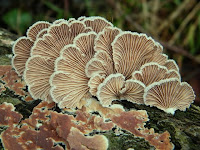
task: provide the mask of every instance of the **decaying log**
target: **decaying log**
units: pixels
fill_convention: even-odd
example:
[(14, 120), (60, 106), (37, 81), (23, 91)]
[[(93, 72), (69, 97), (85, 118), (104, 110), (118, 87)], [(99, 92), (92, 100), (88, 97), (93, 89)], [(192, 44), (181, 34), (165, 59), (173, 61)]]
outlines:
[[(130, 103), (124, 100), (122, 103), (124, 107), (128, 110), (134, 109), (139, 110), (147, 110), (148, 114), (150, 120), (147, 122), (146, 127), (150, 128), (154, 128), (157, 133), (162, 133), (167, 130), (171, 136), (171, 140), (175, 147), (175, 149), (189, 150), (198, 150), (200, 143), (200, 108), (192, 103), (191, 107), (184, 112), (180, 111), (176, 111), (175, 115), (167, 114), (160, 110), (156, 108), (152, 108), (147, 106), (134, 104)], [(130, 148), (134, 148), (135, 150), (140, 149), (147, 149), (154, 148), (142, 139), (135, 137), (128, 132), (124, 132), (126, 134), (116, 135), (111, 132), (106, 132), (101, 134), (105, 135), (109, 141), (109, 149), (111, 150), (115, 149), (116, 150), (123, 150)], [(0, 103), (3, 103), (4, 101), (13, 103), (17, 109), (20, 113), (27, 117), (31, 114), (31, 109), (39, 103), (39, 101), (29, 102), (24, 101), (19, 97), (14, 94), (12, 90), (7, 89), (5, 93), (0, 95)], [(11, 59), (9, 55), (10, 53), (12, 57), (12, 45), (17, 36), (11, 33), (4, 29), (0, 29), (0, 65), (8, 65)], [(4, 130), (0, 128), (0, 133)], [(0, 149), (2, 149), (1, 143), (0, 145)], [(28, 115), (24, 114), (25, 111)]]

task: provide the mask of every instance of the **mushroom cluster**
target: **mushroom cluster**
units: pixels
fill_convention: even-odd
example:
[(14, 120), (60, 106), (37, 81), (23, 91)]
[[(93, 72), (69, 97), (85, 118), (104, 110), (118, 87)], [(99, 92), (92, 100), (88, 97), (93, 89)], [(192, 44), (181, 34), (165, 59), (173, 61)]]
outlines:
[(26, 36), (18, 39), (13, 46), (13, 50), (14, 56), (12, 60), (12, 64), (18, 74), (23, 77), (33, 98), (50, 102), (55, 101), (60, 108), (70, 108), (81, 107), (87, 103), (87, 99), (95, 95), (103, 107), (109, 107), (114, 100), (126, 100), (134, 103), (154, 106), (168, 113), (174, 114), (177, 109), (185, 111), (188, 108), (195, 98), (193, 90), (191, 86), (185, 82), (181, 82), (181, 79), (178, 67), (174, 60), (168, 59), (167, 55), (163, 54), (163, 47), (157, 42), (145, 34), (121, 30), (105, 19), (101, 17), (80, 17), (77, 19), (72, 18), (68, 20), (60, 19), (51, 23), (40, 21), (32, 25), (28, 30)]

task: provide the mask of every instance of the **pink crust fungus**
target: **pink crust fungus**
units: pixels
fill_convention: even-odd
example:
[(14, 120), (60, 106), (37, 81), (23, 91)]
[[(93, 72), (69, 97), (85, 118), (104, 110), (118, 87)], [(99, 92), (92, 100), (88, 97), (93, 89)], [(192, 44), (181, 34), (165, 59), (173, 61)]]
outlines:
[(189, 84), (185, 82), (181, 82), (176, 78), (170, 78), (172, 79), (167, 79), (161, 80), (158, 82), (153, 83), (146, 87), (148, 88), (145, 89), (144, 100), (144, 101), (146, 105), (155, 106), (160, 109), (168, 113), (174, 114), (177, 109), (184, 111), (188, 108), (195, 98), (195, 96), (194, 92), (192, 88)]
[(99, 111), (97, 112), (101, 113), (99, 114), (105, 118), (109, 118), (116, 126), (122, 129), (130, 132), (134, 135), (138, 137), (144, 138), (145, 140), (149, 142), (149, 144), (155, 146), (156, 149), (161, 150), (165, 149), (166, 150), (171, 150), (175, 147), (174, 146), (170, 141), (170, 134), (166, 131), (163, 133), (159, 133), (161, 134), (155, 133), (155, 132), (153, 128), (147, 129), (149, 128), (145, 128), (145, 122), (149, 121), (147, 113), (145, 110), (135, 110), (125, 111), (123, 107), (120, 105), (115, 104), (110, 107), (104, 107), (98, 102), (92, 99), (91, 98), (88, 102), (87, 107), (86, 106), (87, 112)]
[[(84, 107), (83, 108), (72, 112), (76, 114), (75, 116), (69, 114), (63, 113), (58, 113), (51, 110), (55, 104), (53, 103), (42, 102), (37, 106), (33, 110), (32, 115), (28, 118), (24, 120), (20, 120), (22, 116), (15, 112), (11, 104), (7, 105), (0, 105), (0, 108), (4, 108), (5, 110), (9, 110), (15, 115), (10, 115), (2, 113), (4, 118), (7, 116), (16, 116), (15, 114), (18, 114), (20, 117), (13, 123), (19, 124), (16, 126), (9, 126), (6, 130), (1, 133), (1, 138), (3, 145), (5, 149), (13, 150), (30, 149), (34, 149), (63, 150), (65, 145), (65, 149), (89, 149), (106, 150), (108, 147), (108, 139), (103, 135), (101, 135), (101, 131), (111, 131), (115, 126), (116, 128), (126, 130), (138, 137), (143, 138), (156, 148), (161, 150), (164, 149), (169, 150), (173, 149), (173, 145), (170, 141), (170, 136), (168, 132), (160, 133), (155, 133), (153, 129), (145, 128), (145, 122), (148, 121), (148, 116), (146, 110), (131, 110), (126, 112), (121, 105), (114, 105), (108, 108), (103, 107), (99, 102), (94, 99), (89, 99), (88, 101), (91, 105), (88, 107)], [(92, 113), (98, 110), (102, 117), (97, 114)], [(100, 132), (97, 135), (93, 130)], [(104, 121), (105, 118), (109, 119), (109, 121)]]
[(161, 134), (155, 133), (154, 128), (148, 129), (144, 127), (145, 123), (144, 122), (148, 121), (148, 118), (147, 113), (145, 110), (133, 111), (134, 110), (127, 112), (123, 112), (117, 115), (113, 115), (111, 118), (111, 119), (115, 124), (121, 128), (126, 130), (130, 132), (135, 135), (135, 136), (144, 138), (145, 140), (149, 142), (149, 144), (155, 146), (156, 149), (161, 150), (171, 150), (175, 147), (174, 146), (170, 141), (169, 136), (170, 138), (170, 134), (166, 131), (165, 132)]
[(0, 126), (12, 126), (19, 123), (22, 118), (22, 115), (16, 112), (15, 113), (15, 108), (12, 104), (4, 102), (4, 103), (0, 105)]
[(91, 137), (84, 136), (83, 133), (82, 133), (77, 129), (72, 127), (70, 131), (70, 133), (67, 139), (71, 148), (77, 150), (96, 149), (94, 150), (107, 150), (108, 146), (108, 141), (106, 137), (102, 135), (95, 135)]
[[(1, 138), (3, 145), (5, 149), (13, 150), (30, 149), (63, 150), (64, 148), (59, 144), (65, 145), (65, 149), (83, 149), (90, 148), (88, 149), (106, 150), (108, 147), (108, 142), (107, 138), (103, 135), (98, 135), (90, 136), (89, 133), (92, 133), (94, 129), (98, 129), (103, 131), (107, 130), (111, 130), (114, 126), (112, 122), (108, 123), (108, 122), (101, 121), (101, 125), (97, 126), (96, 115), (91, 114), (87, 112), (83, 109), (78, 111), (76, 116), (59, 113), (49, 110), (55, 105), (54, 103), (48, 104), (47, 102), (43, 102), (34, 108), (31, 116), (27, 119), (23, 120), (19, 123), (19, 122), (22, 117), (22, 115), (12, 111), (14, 111), (13, 107), (11, 104), (4, 106), (4, 104), (0, 105), (0, 110), (2, 113), (2, 118), (6, 118), (7, 116), (12, 117), (16, 117), (14, 122), (10, 119), (10, 123), (16, 123), (20, 125), (16, 126), (9, 126), (6, 130), (1, 133)], [(4, 109), (9, 112), (8, 110), (12, 109), (10, 113), (4, 114)], [(18, 114), (20, 117), (16, 118)], [(87, 136), (84, 134), (88, 134)]]
[(1, 81), (0, 86), (1, 84), (0, 90), (0, 94), (1, 96), (1, 92), (5, 91), (6, 89), (6, 88), (14, 92), (15, 95), (23, 96), (21, 97), (26, 101), (28, 101), (33, 100), (29, 93), (23, 89), (26, 89), (26, 85), (24, 81), (20, 78), (14, 70), (13, 70), (11, 65), (0, 65), (0, 83)]

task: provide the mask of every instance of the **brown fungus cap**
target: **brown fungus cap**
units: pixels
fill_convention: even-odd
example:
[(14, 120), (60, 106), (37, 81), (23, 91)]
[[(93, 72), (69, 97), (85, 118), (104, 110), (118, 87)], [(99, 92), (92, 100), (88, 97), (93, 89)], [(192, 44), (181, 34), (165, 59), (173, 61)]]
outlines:
[(19, 76), (22, 76), (24, 72), (25, 68), (25, 65), (27, 60), (30, 56), (30, 52), (32, 47), (33, 47), (34, 42), (29, 38), (25, 37), (22, 37), (18, 39), (13, 46), (13, 49), (12, 49), (14, 56), (12, 59), (12, 65), (15, 70)]
[(63, 21), (65, 22), (59, 22), (61, 23), (51, 25), (48, 29), (47, 34), (44, 35), (43, 38), (38, 39), (36, 42), (36, 43), (32, 49), (31, 53), (32, 57), (34, 55), (39, 55), (44, 57), (48, 57), (54, 59), (55, 59), (60, 56), (59, 55), (60, 52), (63, 47), (69, 44), (72, 44), (74, 39), (77, 35), (81, 33), (85, 33), (86, 26), (81, 22), (79, 21), (75, 21), (71, 23), (67, 23), (67, 21)]
[(89, 79), (88, 85), (89, 87), (89, 91), (92, 95), (97, 96), (97, 95), (96, 92), (97, 94), (97, 89), (100, 84), (104, 81), (105, 77), (106, 76), (102, 76), (98, 74), (93, 76)]
[(109, 26), (113, 26), (114, 25), (105, 19), (105, 18), (97, 16), (92, 16), (94, 17), (87, 17), (83, 19), (84, 24), (88, 27), (91, 27), (93, 31), (97, 33), (101, 32), (104, 28)]
[(110, 104), (111, 106), (112, 101), (117, 100), (127, 100), (131, 102), (136, 103), (142, 104), (144, 103), (143, 100), (144, 89), (145, 85), (142, 82), (135, 80), (130, 79), (125, 81), (125, 77), (121, 74), (117, 73), (118, 74), (112, 74), (107, 77), (98, 87), (97, 93), (97, 97), (98, 97), (100, 101), (103, 106), (108, 107)]
[(29, 28), (27, 31), (27, 37), (29, 37), (32, 41), (36, 41), (37, 37), (38, 34), (41, 30), (46, 29), (51, 25), (49, 22), (43, 21), (39, 21), (37, 22), (31, 26)]
[(33, 46), (33, 45), (37, 38), (37, 36), (41, 30), (46, 29), (51, 25), (50, 23), (43, 21), (39, 21), (37, 22), (31, 26), (29, 28), (27, 32), (27, 37), (22, 37), (17, 40), (13, 46), (12, 51), (13, 49), (14, 58), (13, 56), (12, 63), (13, 67), (16, 71), (19, 76), (22, 76), (25, 69), (25, 64), (28, 58), (30, 57), (31, 49)]
[(168, 70), (174, 70), (178, 72), (179, 72), (179, 68), (175, 61), (171, 59), (169, 59), (169, 61), (168, 59), (164, 65), (166, 67), (167, 67)]
[(132, 77), (134, 79), (138, 80), (142, 82), (147, 86), (155, 82), (157, 82), (164, 79), (171, 78), (176, 78), (180, 80), (180, 76), (179, 73), (174, 70), (169, 71), (166, 67), (162, 66), (157, 63), (156, 63), (150, 62), (152, 63), (147, 63), (143, 65), (140, 69), (140, 71), (137, 71), (133, 72)]
[(61, 52), (61, 56), (56, 60), (56, 65), (55, 72), (52, 76), (50, 80), (52, 88), (51, 91), (51, 95), (52, 95), (55, 102), (59, 102), (59, 107), (61, 108), (66, 107), (70, 108), (79, 107), (80, 103), (81, 100), (89, 96), (89, 92), (88, 81), (89, 80), (85, 74), (85, 66), (89, 60), (93, 57), (94, 53), (93, 44), (94, 46), (94, 40), (96, 37), (96, 33), (94, 32), (90, 32), (86, 33), (83, 33), (76, 37), (73, 45), (66, 46)]
[(87, 64), (85, 70), (87, 77), (92, 77), (94, 75), (98, 74), (108, 76), (110, 74), (115, 73), (113, 65), (113, 61), (108, 54), (104, 51), (100, 51), (96, 52), (94, 56)]
[(86, 74), (88, 77), (92, 77), (94, 73), (94, 75), (99, 74), (108, 76), (110, 74), (115, 73), (113, 58), (112, 54), (113, 52), (111, 44), (116, 36), (117, 35), (121, 32), (121, 30), (115, 27), (107, 27), (103, 29), (103, 31), (98, 34), (96, 39), (95, 40), (95, 44), (94, 49), (96, 52), (94, 56), (88, 63), (86, 66)]
[(134, 103), (140, 104), (144, 104), (143, 97), (145, 85), (141, 82), (137, 80), (129, 79), (130, 80), (126, 80), (125, 83), (125, 87), (120, 91), (121, 93), (120, 99), (122, 100), (126, 100), (131, 102)]
[(112, 60), (112, 52), (113, 52), (111, 44), (117, 35), (121, 32), (122, 32), (119, 28), (113, 27), (105, 27), (103, 31), (99, 33), (95, 41), (95, 48), (94, 46), (95, 51), (103, 51), (107, 53), (110, 57)]
[(187, 109), (185, 108), (189, 108), (191, 103), (194, 101), (195, 97), (195, 96), (194, 92), (192, 88), (189, 84), (185, 82), (180, 82), (178, 79), (174, 78), (170, 78), (172, 79), (167, 79), (159, 81), (149, 85), (145, 90), (144, 97), (144, 101), (146, 105), (154, 106), (168, 113), (174, 114), (177, 109), (184, 111)]
[(111, 105), (112, 101), (115, 100), (119, 100), (120, 98), (120, 94), (121, 94), (120, 92), (124, 85), (125, 79), (125, 77), (121, 74), (117, 73), (119, 74), (112, 74), (110, 75), (99, 85), (97, 93), (97, 96), (99, 100), (104, 107), (106, 107), (110, 105)]
[(47, 34), (48, 30), (48, 28), (44, 28), (46, 29), (43, 29), (38, 33), (36, 38), (39, 39), (39, 38), (43, 38), (44, 35)]
[(126, 78), (126, 79), (130, 79), (132, 73), (140, 68), (143, 64), (144, 60), (150, 57), (155, 51), (156, 42), (151, 38), (146, 36), (146, 34), (139, 34), (134, 32), (130, 32), (126, 31), (128, 32), (123, 32), (117, 35), (115, 39), (112, 44), (113, 50), (113, 59), (116, 71), (119, 73), (123, 74)]
[(86, 32), (85, 29), (87, 28), (83, 23), (79, 21), (75, 21), (70, 24), (69, 24), (65, 21), (61, 21), (60, 23), (51, 25), (48, 29), (46, 34), (45, 34), (40, 38), (36, 41), (32, 49), (31, 50), (31, 56), (28, 61), (26, 65), (26, 68), (24, 77), (29, 89), (29, 91), (34, 98), (41, 99), (47, 101), (52, 101), (52, 99), (50, 95), (50, 89), (51, 87), (49, 81), (51, 75), (53, 74), (55, 65), (55, 61), (56, 59), (60, 54), (61, 49), (68, 44), (73, 43), (74, 38), (79, 34), (82, 33)]
[(41, 99), (45, 101), (51, 102), (52, 100), (51, 96), (49, 92), (50, 88), (49, 79), (52, 74), (52, 73), (54, 70), (54, 62), (52, 59), (45, 57), (37, 56), (33, 56), (29, 58), (26, 64), (26, 69), (24, 73), (24, 78), (28, 87), (30, 93), (34, 99)]

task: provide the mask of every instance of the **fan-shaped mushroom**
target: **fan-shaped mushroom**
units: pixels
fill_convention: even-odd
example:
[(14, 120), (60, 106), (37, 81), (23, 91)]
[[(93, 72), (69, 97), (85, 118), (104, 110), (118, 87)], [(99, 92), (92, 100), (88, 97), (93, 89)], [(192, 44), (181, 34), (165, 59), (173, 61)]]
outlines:
[(145, 90), (144, 97), (144, 103), (147, 105), (154, 106), (168, 113), (174, 114), (177, 109), (184, 111), (187, 109), (185, 108), (189, 108), (190, 104), (194, 101), (195, 97), (194, 92), (192, 88), (189, 84), (185, 82), (180, 82), (178, 79), (174, 78), (170, 78), (172, 79), (167, 79), (159, 81), (149, 85)]
[(132, 77), (132, 78), (138, 80), (142, 82), (147, 86), (155, 82), (157, 82), (164, 79), (171, 78), (176, 78), (180, 80), (180, 76), (179, 73), (174, 70), (169, 71), (166, 67), (162, 66), (157, 63), (156, 63), (150, 62), (152, 63), (147, 63), (143, 65), (140, 69), (140, 71), (137, 71), (133, 72)]
[(78, 20), (82, 20), (87, 27), (91, 27), (93, 31), (97, 33), (101, 32), (104, 28), (109, 26), (113, 26), (112, 23), (111, 23), (102, 17), (96, 16), (92, 17), (87, 17), (83, 19), (84, 18), (82, 18)]
[(121, 74), (117, 73), (118, 74), (112, 74), (107, 77), (98, 87), (97, 96), (99, 99), (102, 105), (107, 107), (107, 106), (111, 105), (112, 101), (115, 100), (127, 100), (134, 103), (142, 104), (144, 103), (143, 100), (144, 89), (145, 85), (141, 82), (136, 80), (130, 79), (125, 81), (125, 77)]
[(13, 67), (16, 71), (19, 76), (22, 76), (24, 72), (25, 68), (25, 64), (27, 60), (30, 56), (31, 49), (33, 46), (33, 45), (37, 38), (37, 36), (41, 30), (48, 28), (51, 24), (47, 22), (43, 21), (38, 21), (40, 22), (37, 22), (30, 27), (29, 28), (27, 32), (27, 37), (22, 37), (17, 40), (16, 41), (14, 45), (13, 44), (13, 49), (12, 49), (14, 56), (12, 59), (12, 65)]
[(79, 106), (80, 101), (85, 97), (88, 97), (89, 94), (88, 79), (85, 73), (85, 67), (87, 62), (91, 59), (94, 54), (94, 48), (93, 50), (94, 42), (94, 41), (96, 37), (96, 33), (94, 32), (89, 32), (87, 33), (83, 33), (78, 36), (74, 39), (74, 43), (73, 45), (69, 45), (64, 48), (61, 53), (61, 55), (56, 61), (56, 66), (55, 70), (56, 72), (52, 75), (51, 80), (50, 79), (52, 88), (51, 90), (51, 94), (55, 102), (59, 102), (59, 107), (63, 108), (64, 107), (68, 107), (70, 108)]
[[(38, 98), (49, 101), (52, 101), (51, 98), (49, 91), (51, 87), (50, 86), (49, 80), (51, 75), (54, 71), (55, 59), (58, 57), (61, 50), (64, 46), (68, 44), (73, 43), (74, 38), (80, 33), (84, 33), (87, 27), (81, 22), (79, 21), (74, 21), (73, 23), (69, 24), (67, 22), (63, 21), (61, 23), (53, 25), (48, 28), (47, 34), (46, 34), (41, 38), (37, 39), (32, 49), (31, 50), (31, 56), (29, 59), (28, 63), (26, 64), (25, 77), (24, 77), (26, 82), (29, 87), (29, 90), (35, 98)], [(45, 84), (46, 88), (42, 90), (41, 87), (41, 83), (39, 82), (32, 82), (38, 79), (38, 75)], [(47, 67), (43, 67), (44, 63), (50, 65)], [(33, 61), (35, 60), (35, 56), (38, 56), (37, 61)], [(33, 73), (37, 74), (37, 76), (33, 75)], [(49, 94), (44, 94), (42, 93), (46, 92)], [(51, 63), (48, 62), (50, 59)], [(43, 61), (38, 61), (40, 59)], [(34, 66), (34, 70), (33, 68), (32, 66)], [(43, 69), (41, 72), (41, 68)]]
[(112, 44), (113, 50), (113, 59), (115, 68), (117, 72), (122, 74), (127, 78), (125, 79), (130, 79), (132, 73), (140, 68), (143, 64), (142, 64), (145, 59), (149, 58), (155, 50), (155, 45), (156, 45), (155, 41), (151, 38), (146, 36), (145, 34), (141, 34), (129, 32), (123, 32), (119, 34), (118, 34)]

